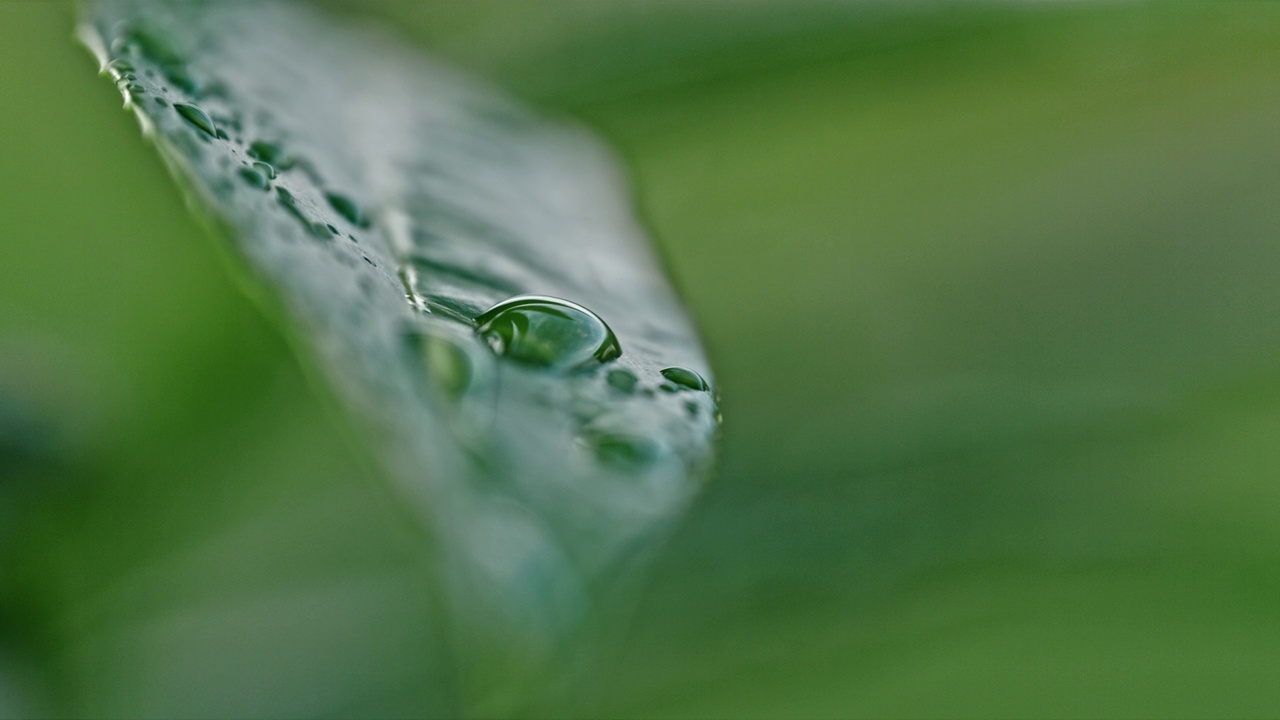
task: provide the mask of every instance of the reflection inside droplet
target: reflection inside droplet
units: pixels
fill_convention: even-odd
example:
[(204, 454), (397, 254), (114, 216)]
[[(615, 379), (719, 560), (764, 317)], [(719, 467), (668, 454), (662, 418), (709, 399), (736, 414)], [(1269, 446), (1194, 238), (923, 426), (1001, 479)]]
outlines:
[(586, 308), (561, 299), (539, 296), (517, 296), (495, 305), (476, 319), (477, 329), (497, 354), (526, 365), (561, 370), (568, 370), (615, 359), (621, 355), (621, 348), (612, 331), (603, 320)]
[(670, 383), (662, 385), (662, 389), (672, 392), (686, 389), (700, 391), (709, 391), (709, 386), (703, 378), (696, 372), (687, 368), (677, 366), (665, 368), (660, 371), (662, 375)]
[(213, 122), (205, 112), (200, 108), (194, 105), (179, 103), (175, 103), (173, 107), (184, 119), (210, 137), (216, 137), (216, 129)]

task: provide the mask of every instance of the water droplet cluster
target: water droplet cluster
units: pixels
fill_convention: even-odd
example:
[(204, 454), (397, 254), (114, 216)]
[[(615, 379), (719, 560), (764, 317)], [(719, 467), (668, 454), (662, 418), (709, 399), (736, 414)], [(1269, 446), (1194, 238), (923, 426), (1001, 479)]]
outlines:
[[(126, 107), (135, 107), (145, 126), (170, 127), (162, 113), (171, 112), (188, 134), (164, 132), (186, 155), (199, 157), (201, 144), (212, 144), (223, 157), (219, 168), (224, 168), (228, 179), (213, 184), (220, 192), (233, 193), (237, 181), (252, 191), (274, 191), (271, 196), (303, 232), (303, 236), (327, 242), (342, 234), (343, 225), (351, 230), (346, 237), (354, 247), (359, 241), (354, 233), (371, 229), (373, 216), (348, 194), (329, 189), (311, 164), (289, 152), (284, 143), (271, 137), (243, 139), (246, 119), (236, 111), (217, 113), (216, 108), (234, 108), (236, 104), (226, 84), (215, 78), (203, 77), (189, 67), (187, 51), (163, 32), (144, 26), (123, 26), (111, 42), (109, 54), (115, 56), (104, 68), (116, 81), (126, 100)], [(338, 263), (376, 268), (378, 263), (366, 253), (330, 243)], [(145, 110), (136, 106), (135, 99), (149, 94), (153, 102)], [(283, 174), (296, 169), (304, 174), (291, 178)]]

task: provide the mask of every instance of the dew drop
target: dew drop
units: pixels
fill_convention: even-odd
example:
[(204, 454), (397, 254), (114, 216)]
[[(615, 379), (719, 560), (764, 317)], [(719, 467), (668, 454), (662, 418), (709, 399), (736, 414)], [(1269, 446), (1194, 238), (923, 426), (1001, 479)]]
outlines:
[(357, 204), (347, 197), (334, 193), (326, 193), (326, 198), (333, 209), (345, 218), (349, 222), (358, 227), (366, 227), (366, 219)]
[(274, 167), (268, 163), (259, 161), (253, 162), (253, 168), (269, 179), (274, 179), (277, 177), (277, 173)]
[(597, 461), (603, 465), (622, 470), (635, 470), (649, 464), (659, 456), (660, 452), (658, 445), (651, 440), (626, 434), (604, 431), (587, 431), (582, 434), (581, 439), (593, 452)]
[(663, 384), (663, 389), (672, 392), (687, 389), (702, 391), (708, 391), (709, 387), (705, 380), (695, 371), (682, 367), (668, 367), (660, 371), (663, 377), (672, 384)]
[(621, 348), (613, 333), (603, 320), (587, 309), (565, 300), (541, 296), (517, 296), (499, 303), (476, 318), (477, 330), (497, 354), (526, 365), (559, 370), (569, 370), (614, 359), (621, 355)]
[(174, 108), (185, 120), (211, 137), (216, 137), (216, 130), (212, 121), (206, 113), (198, 107), (190, 104), (175, 103)]
[(266, 176), (254, 169), (248, 168), (241, 168), (239, 172), (240, 177), (247, 183), (253, 187), (265, 190), (268, 186), (268, 182)]
[(306, 229), (313, 236), (327, 239), (329, 236), (324, 223), (312, 222), (303, 211), (299, 205), (297, 199), (286, 189), (277, 185), (278, 203)]
[(255, 160), (259, 160), (265, 163), (278, 164), (284, 159), (284, 153), (283, 149), (279, 144), (262, 141), (255, 141), (248, 147), (248, 155)]
[(448, 396), (455, 399), (463, 395), (471, 384), (475, 373), (473, 365), (466, 351), (452, 340), (436, 333), (421, 331), (416, 331), (406, 336), (411, 346), (423, 363), (431, 380)]
[(630, 394), (634, 392), (638, 381), (637, 377), (630, 371), (623, 369), (616, 369), (608, 372), (606, 376), (606, 380), (609, 385), (625, 393)]

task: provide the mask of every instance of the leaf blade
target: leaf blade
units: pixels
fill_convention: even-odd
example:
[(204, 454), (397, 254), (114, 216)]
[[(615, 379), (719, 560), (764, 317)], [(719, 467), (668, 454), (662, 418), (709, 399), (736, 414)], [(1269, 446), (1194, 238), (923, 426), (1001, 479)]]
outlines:
[[(718, 416), (713, 395), (697, 384), (666, 383), (661, 370), (678, 365), (711, 377), (698, 340), (630, 208), (627, 192), (607, 151), (582, 129), (549, 120), (374, 33), (343, 28), (311, 7), (276, 3), (241, 5), (100, 2), (89, 6), (80, 34), (116, 81), (143, 127), (200, 208), (214, 217), (258, 279), (279, 298), (336, 395), (377, 446), (397, 487), (440, 549), (440, 576), (476, 704), (497, 709), (516, 701), (531, 682), (587, 644), (626, 592), (628, 575), (689, 501), (713, 458)], [(471, 321), (491, 305), (522, 294), (564, 298), (605, 320), (621, 344), (622, 357), (559, 373), (496, 356)]]

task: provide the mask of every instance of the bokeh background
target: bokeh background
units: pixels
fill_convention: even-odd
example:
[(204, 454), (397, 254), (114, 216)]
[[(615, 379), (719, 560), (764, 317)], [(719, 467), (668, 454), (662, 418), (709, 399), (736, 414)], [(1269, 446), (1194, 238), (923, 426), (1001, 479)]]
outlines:
[[(507, 2), (331, 3), (352, 22), (375, 21), (547, 111), (588, 124), (611, 142), (629, 166), (638, 202), (710, 348), (726, 415), (720, 470), (655, 563), (619, 652), (577, 688), (529, 714), (658, 717), (1049, 716), (1275, 716), (1280, 710), (1280, 3), (894, 3), (518, 0)], [(420, 610), (426, 582), (374, 462), (238, 279), (221, 246), (198, 225), (88, 53), (72, 42), (73, 6), (59, 2), (0, 3), (0, 715), (408, 715), (453, 711), (428, 652), (436, 631)]]

